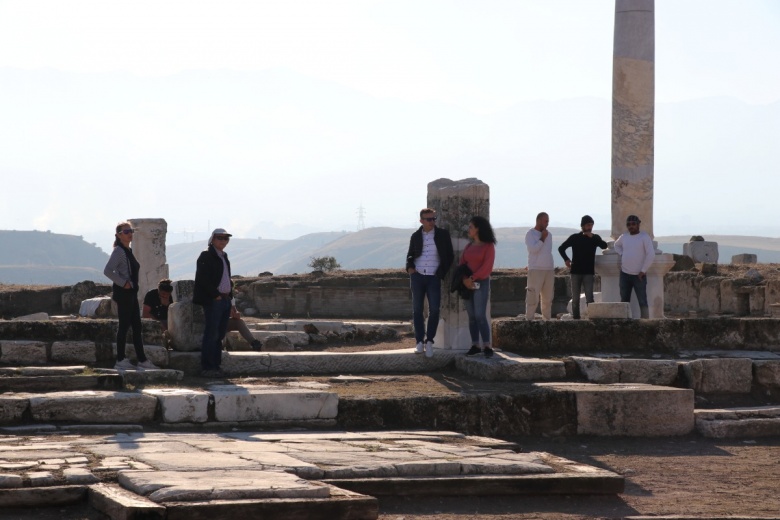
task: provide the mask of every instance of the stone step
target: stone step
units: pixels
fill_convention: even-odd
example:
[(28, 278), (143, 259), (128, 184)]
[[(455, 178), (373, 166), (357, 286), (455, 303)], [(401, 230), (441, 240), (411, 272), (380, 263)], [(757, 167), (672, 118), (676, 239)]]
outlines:
[(462, 355), (455, 357), (457, 369), (477, 379), (499, 381), (530, 381), (561, 380), (566, 377), (565, 365), (563, 361), (524, 357), (506, 352), (495, 351), (494, 355), (490, 358), (486, 358), (482, 355), (471, 356), (467, 357)]
[(715, 438), (744, 438), (774, 436), (780, 435), (780, 406), (763, 406), (759, 407), (746, 407), (719, 409), (696, 410), (694, 414), (697, 432), (706, 437)]
[[(18, 366), (49, 366), (53, 365), (67, 367), (73, 364), (79, 364), (89, 366), (113, 366), (116, 356), (116, 344), (83, 340), (63, 341), (15, 340), (0, 340), (0, 361), (3, 365)], [(168, 351), (162, 346), (150, 344), (145, 344), (144, 351), (148, 357), (156, 366), (165, 367), (168, 363)], [(135, 351), (131, 343), (126, 348), (126, 357), (132, 361), (136, 361)]]
[(124, 388), (124, 379), (119, 373), (90, 375), (80, 374), (65, 375), (15, 376), (0, 376), (0, 392), (43, 392), (99, 389), (108, 390), (118, 390)]

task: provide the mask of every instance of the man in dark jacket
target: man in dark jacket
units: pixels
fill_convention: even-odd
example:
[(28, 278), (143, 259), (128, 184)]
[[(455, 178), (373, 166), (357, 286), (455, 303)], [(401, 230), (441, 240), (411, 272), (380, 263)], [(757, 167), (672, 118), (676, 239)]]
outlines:
[[(581, 232), (570, 235), (557, 249), (565, 262), (566, 266), (570, 268), (571, 276), (572, 314), (574, 319), (580, 319), (580, 292), (584, 285), (586, 304), (594, 302), (593, 289), (595, 266), (595, 254), (597, 248), (606, 249), (608, 244), (597, 234), (592, 233), (594, 221), (588, 214), (581, 218)], [(572, 260), (567, 256), (566, 251), (568, 247), (572, 247)]]
[[(413, 303), (413, 321), (417, 345), (414, 353), (425, 353), (426, 357), (432, 357), (434, 340), (438, 327), (441, 297), (441, 281), (452, 266), (454, 255), (451, 238), (447, 230), (436, 227), (436, 211), (427, 207), (420, 211), (421, 227), (411, 235), (406, 261), (406, 269), (409, 274)], [(427, 296), (429, 312), (426, 332), (423, 316), (424, 300)]]
[(217, 228), (212, 233), (208, 243), (208, 248), (201, 253), (197, 261), (193, 299), (193, 303), (203, 305), (205, 325), (202, 343), (201, 356), (202, 376), (207, 377), (222, 377), (221, 362), (222, 342), (226, 333), (232, 305), (232, 290), (230, 265), (227, 255), (224, 250), (232, 235), (222, 228)]

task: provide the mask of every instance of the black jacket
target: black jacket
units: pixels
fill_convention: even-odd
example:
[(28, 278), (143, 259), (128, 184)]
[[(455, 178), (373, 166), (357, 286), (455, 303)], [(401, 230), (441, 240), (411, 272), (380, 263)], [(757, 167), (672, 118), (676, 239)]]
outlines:
[(572, 247), (571, 274), (594, 274), (595, 270), (595, 254), (597, 248), (606, 249), (608, 244), (598, 235), (596, 234), (589, 238), (581, 232), (570, 235), (557, 249), (564, 260), (570, 260), (565, 251), (568, 247)]
[[(202, 251), (202, 252), (197, 260), (195, 280), (193, 295), (193, 302), (200, 305), (209, 304), (215, 300), (220, 294), (218, 288), (222, 279), (224, 266), (221, 259), (213, 245), (210, 245), (207, 250)], [(231, 276), (230, 263), (227, 254), (223, 252), (225, 261), (228, 268), (228, 276)], [(229, 298), (233, 299), (232, 284)]]
[[(436, 276), (440, 279), (444, 278), (452, 265), (454, 259), (454, 255), (451, 238), (448, 231), (438, 227), (434, 227), (434, 240), (440, 260), (440, 264), (436, 272)], [(422, 255), (423, 246), (422, 225), (418, 230), (411, 235), (409, 248), (407, 253), (406, 264), (406, 269), (415, 268), (414, 260), (418, 257)]]
[(464, 263), (459, 265), (454, 272), (450, 287), (450, 292), (457, 292), (461, 298), (467, 300), (471, 298), (472, 290), (469, 289), (464, 285), (463, 280), (473, 274), (468, 265)]

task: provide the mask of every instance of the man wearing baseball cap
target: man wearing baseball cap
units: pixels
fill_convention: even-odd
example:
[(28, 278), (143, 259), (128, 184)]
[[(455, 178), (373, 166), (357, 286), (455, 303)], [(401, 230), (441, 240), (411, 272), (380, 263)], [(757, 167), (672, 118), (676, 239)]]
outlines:
[(630, 302), (632, 289), (635, 293), (640, 307), (641, 319), (649, 318), (649, 311), (647, 297), (647, 281), (646, 274), (655, 259), (655, 252), (652, 240), (646, 232), (640, 230), (640, 219), (635, 215), (628, 215), (626, 223), (628, 232), (622, 234), (615, 242), (614, 249), (621, 257), (621, 270), (619, 283), (621, 302)]
[(222, 228), (217, 228), (212, 233), (208, 242), (208, 248), (201, 253), (197, 261), (193, 298), (193, 302), (203, 306), (205, 324), (201, 352), (201, 375), (205, 377), (221, 377), (223, 373), (221, 367), (222, 341), (225, 337), (232, 306), (232, 291), (230, 263), (224, 250), (232, 235)]
[[(583, 288), (586, 296), (586, 305), (594, 302), (593, 290), (595, 267), (595, 256), (597, 248), (606, 249), (608, 244), (598, 235), (592, 232), (594, 221), (588, 214), (581, 218), (581, 232), (570, 235), (558, 248), (559, 253), (565, 262), (566, 266), (570, 268), (572, 303), (572, 315), (574, 319), (580, 319), (580, 292)], [(572, 250), (572, 260), (567, 256), (566, 251), (570, 246)]]

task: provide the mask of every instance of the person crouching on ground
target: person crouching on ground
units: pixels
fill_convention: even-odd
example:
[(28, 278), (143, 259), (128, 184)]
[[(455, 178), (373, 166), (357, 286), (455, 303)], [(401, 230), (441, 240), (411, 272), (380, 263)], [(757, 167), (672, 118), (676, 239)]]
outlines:
[(222, 341), (225, 337), (232, 307), (232, 290), (230, 264), (228, 257), (224, 250), (232, 235), (222, 228), (217, 228), (212, 233), (209, 239), (207, 249), (201, 252), (196, 264), (196, 271), (193, 298), (193, 303), (203, 306), (205, 325), (201, 349), (201, 375), (205, 377), (220, 377), (224, 375), (221, 369), (222, 351)]
[(154, 319), (159, 323), (163, 332), (163, 341), (166, 348), (170, 347), (171, 342), (168, 330), (168, 308), (174, 301), (172, 294), (173, 290), (172, 281), (169, 279), (163, 279), (158, 283), (158, 287), (147, 292), (144, 298), (142, 310), (142, 317), (145, 319)]
[[(114, 368), (121, 371), (130, 370), (149, 370), (158, 368), (145, 356), (142, 334), (141, 316), (138, 299), (138, 284), (140, 265), (134, 256), (130, 247), (133, 237), (134, 231), (128, 222), (121, 222), (116, 227), (114, 246), (109, 259), (104, 269), (104, 275), (113, 282), (112, 291), (112, 299), (117, 303), (118, 315), (118, 327), (116, 339), (117, 351), (116, 363)], [(125, 356), (126, 338), (128, 329), (132, 329), (133, 342), (138, 362), (137, 368)]]
[[(463, 279), (463, 283), (472, 293), (470, 299), (465, 300), (465, 305), (469, 320), (469, 329), (472, 345), (466, 355), (471, 356), (483, 353), (485, 357), (490, 357), (494, 354), (491, 345), (491, 331), (490, 324), (487, 318), (487, 307), (490, 296), (490, 275), (494, 266), (496, 240), (494, 232), (488, 220), (480, 216), (473, 216), (469, 222), (468, 231), (468, 238), (472, 240), (463, 251), (459, 265), (466, 264), (473, 274)], [(479, 348), (480, 335), (482, 340), (483, 350)]]

